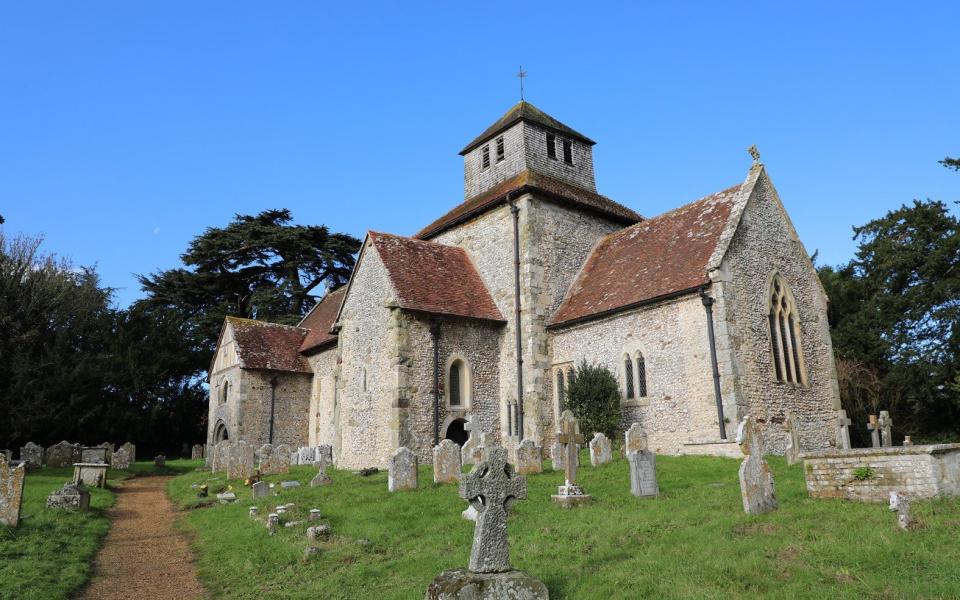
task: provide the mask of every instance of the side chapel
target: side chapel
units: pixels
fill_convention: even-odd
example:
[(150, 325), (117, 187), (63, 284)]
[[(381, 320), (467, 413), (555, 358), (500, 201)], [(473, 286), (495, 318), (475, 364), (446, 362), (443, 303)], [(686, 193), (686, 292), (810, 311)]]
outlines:
[(737, 421), (750, 413), (774, 451), (782, 451), (788, 438), (781, 425), (788, 412), (797, 416), (804, 450), (823, 448), (833, 442), (832, 420), (840, 404), (823, 287), (758, 154), (743, 182), (655, 217), (646, 217), (596, 192), (591, 139), (522, 100), (460, 151), (464, 159), (464, 201), (411, 237), (368, 231), (348, 285), (328, 293), (296, 327), (230, 317), (225, 320), (209, 373), (210, 388), (208, 445), (228, 438), (294, 446), (332, 444), (335, 463), (342, 468), (381, 467), (398, 447), (407, 446), (428, 462), (436, 440), (447, 438), (464, 443), (466, 418), (511, 449), (526, 437), (547, 448), (553, 441), (569, 374), (582, 361), (607, 365), (621, 383), (623, 423), (640, 422), (657, 453), (741, 456), (733, 440)]

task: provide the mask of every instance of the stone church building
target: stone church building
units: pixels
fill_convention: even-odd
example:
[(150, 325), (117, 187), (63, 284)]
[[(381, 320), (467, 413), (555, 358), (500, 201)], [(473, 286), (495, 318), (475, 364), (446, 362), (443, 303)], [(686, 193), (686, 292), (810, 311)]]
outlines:
[(553, 441), (570, 371), (583, 361), (604, 365), (615, 373), (621, 388), (624, 425), (639, 421), (657, 453), (741, 455), (733, 441), (737, 420), (750, 413), (766, 434), (770, 452), (782, 451), (787, 438), (780, 425), (789, 411), (798, 417), (804, 449), (824, 448), (833, 441), (833, 420), (839, 401), (823, 287), (763, 165), (755, 159), (743, 182), (655, 217), (646, 217), (596, 192), (591, 139), (522, 101), (464, 147), (464, 201), (411, 237), (368, 231), (348, 285), (328, 293), (296, 327), (235, 318), (225, 320), (211, 367), (208, 444), (227, 438), (294, 446), (332, 444), (336, 464), (344, 469), (383, 465), (399, 446), (408, 446), (427, 461), (438, 438), (463, 442), (466, 417), (510, 449), (527, 437), (546, 447)]

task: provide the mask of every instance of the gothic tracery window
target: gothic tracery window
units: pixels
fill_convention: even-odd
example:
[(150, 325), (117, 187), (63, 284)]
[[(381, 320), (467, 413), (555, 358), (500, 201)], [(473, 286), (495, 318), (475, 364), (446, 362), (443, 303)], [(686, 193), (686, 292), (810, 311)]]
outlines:
[(773, 279), (770, 297), (770, 310), (768, 316), (768, 322), (770, 333), (772, 358), (777, 381), (798, 384), (806, 384), (806, 378), (800, 341), (800, 325), (798, 313), (792, 295), (782, 278), (778, 275)]

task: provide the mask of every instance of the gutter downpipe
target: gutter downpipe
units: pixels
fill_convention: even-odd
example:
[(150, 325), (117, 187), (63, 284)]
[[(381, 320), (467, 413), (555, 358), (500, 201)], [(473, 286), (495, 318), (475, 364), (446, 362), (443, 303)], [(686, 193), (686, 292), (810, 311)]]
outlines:
[(440, 429), (439, 414), (440, 405), (439, 394), (439, 371), (440, 351), (439, 347), (440, 325), (439, 321), (434, 320), (430, 329), (433, 347), (433, 391), (434, 409), (433, 413), (434, 437), (434, 447), (439, 444)]
[(270, 381), (271, 387), (271, 394), (270, 417), (269, 424), (268, 443), (273, 444), (275, 417), (275, 409), (276, 387), (278, 382), (278, 378), (275, 374)]
[(707, 323), (707, 328), (711, 358), (711, 364), (713, 377), (715, 398), (717, 410), (720, 436), (721, 440), (727, 440), (725, 426), (720, 381), (713, 321), (713, 315), (712, 308), (716, 300), (707, 294), (705, 286), (699, 289), (699, 294), (706, 313)]
[(515, 406), (516, 414), (515, 420), (519, 442), (524, 439), (523, 379), (522, 366), (523, 368), (521, 326), (520, 276), (519, 218), (520, 210), (508, 192), (506, 200), (510, 206), (513, 217), (514, 247), (515, 311), (515, 330), (517, 365), (517, 388), (518, 398)]

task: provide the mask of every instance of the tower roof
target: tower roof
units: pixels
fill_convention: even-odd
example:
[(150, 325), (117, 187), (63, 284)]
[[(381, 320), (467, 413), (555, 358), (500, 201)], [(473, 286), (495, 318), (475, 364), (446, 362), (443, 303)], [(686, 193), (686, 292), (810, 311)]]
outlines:
[(545, 113), (533, 105), (524, 101), (520, 101), (506, 112), (503, 116), (462, 149), (459, 154), (463, 156), (485, 141), (506, 130), (518, 122), (525, 121), (531, 122), (591, 145), (595, 145), (595, 142)]

